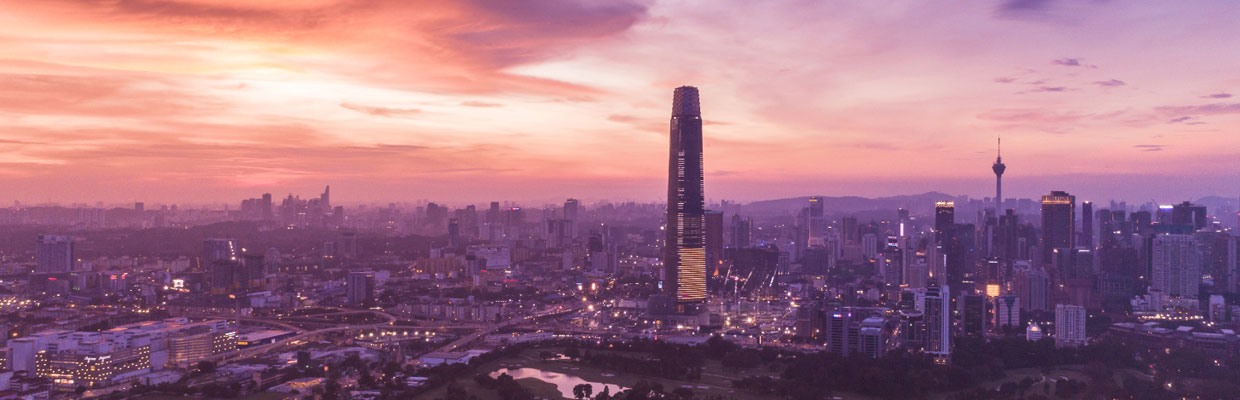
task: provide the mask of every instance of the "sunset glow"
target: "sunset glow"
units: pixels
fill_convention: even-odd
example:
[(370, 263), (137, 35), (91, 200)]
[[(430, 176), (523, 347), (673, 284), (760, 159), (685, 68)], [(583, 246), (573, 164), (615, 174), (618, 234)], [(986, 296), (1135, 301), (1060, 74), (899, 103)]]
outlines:
[(1120, 2), (1031, 0), (939, 2), (547, 1), (242, 0), (38, 0), (0, 7), (0, 201), (218, 202), (266, 193), (313, 192), (330, 183), (343, 203), (424, 199), (458, 202), (497, 199), (554, 201), (566, 198), (657, 201), (666, 187), (669, 98), (674, 87), (691, 84), (702, 90), (708, 200), (752, 200), (813, 194), (874, 196), (936, 191), (985, 197), (992, 189), (996, 137), (1003, 137), (1005, 193), (1026, 198), (1054, 189), (1137, 200), (1180, 201), (1170, 194), (1233, 196), (1240, 191), (1240, 134), (1240, 7), (1225, 1), (1150, 2), (1120, 8)]

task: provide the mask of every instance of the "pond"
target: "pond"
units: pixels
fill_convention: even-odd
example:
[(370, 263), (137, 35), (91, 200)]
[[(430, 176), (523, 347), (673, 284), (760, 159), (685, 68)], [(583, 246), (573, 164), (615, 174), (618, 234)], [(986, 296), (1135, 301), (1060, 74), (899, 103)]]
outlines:
[(506, 373), (516, 379), (531, 378), (554, 384), (564, 398), (574, 398), (573, 389), (576, 385), (583, 384), (588, 384), (592, 386), (594, 394), (602, 392), (604, 387), (609, 388), (611, 394), (615, 394), (627, 388), (613, 384), (607, 384), (588, 381), (576, 376), (569, 375), (532, 368), (523, 368), (514, 369), (502, 368), (489, 374), (490, 377), (495, 378), (502, 374)]

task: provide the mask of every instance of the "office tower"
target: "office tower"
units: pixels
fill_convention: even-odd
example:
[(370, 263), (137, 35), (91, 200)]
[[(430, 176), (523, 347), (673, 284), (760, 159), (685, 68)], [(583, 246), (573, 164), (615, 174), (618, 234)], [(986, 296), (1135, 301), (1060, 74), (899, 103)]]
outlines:
[(1201, 254), (1202, 264), (1209, 267), (1202, 272), (1207, 272), (1212, 276), (1214, 288), (1229, 292), (1237, 290), (1237, 275), (1238, 259), (1237, 237), (1227, 232), (1207, 232), (1203, 231), (1197, 233), (1199, 246), (1207, 250)]
[(879, 251), (877, 234), (869, 233), (865, 233), (861, 238), (862, 255), (867, 259), (874, 259), (877, 255)]
[(448, 221), (448, 248), (453, 249), (458, 249), (462, 247), (462, 244), (459, 219), (451, 218)]
[(945, 363), (950, 358), (951, 350), (951, 336), (950, 291), (948, 286), (944, 285), (943, 287), (927, 287), (924, 302), (924, 315), (926, 326), (926, 336), (925, 353), (934, 355), (937, 363)]
[(732, 241), (731, 246), (735, 248), (740, 248), (749, 247), (751, 240), (751, 235), (752, 223), (751, 219), (742, 216), (738, 214), (734, 214), (732, 218), (731, 235)]
[(944, 263), (943, 268), (945, 283), (955, 286), (963, 283), (976, 281), (976, 250), (975, 229), (973, 224), (954, 224), (946, 227), (946, 232), (936, 232), (939, 236)]
[(720, 211), (709, 210), (704, 213), (705, 223), (705, 244), (707, 263), (707, 273), (713, 275), (717, 273), (723, 262), (723, 213)]
[(1055, 269), (1062, 278), (1069, 279), (1086, 278), (1093, 277), (1096, 272), (1094, 252), (1091, 249), (1082, 247), (1074, 248), (1057, 248), (1052, 250), (1052, 257), (1048, 262), (1055, 267)]
[(1082, 204), (1081, 229), (1081, 237), (1080, 244), (1088, 248), (1092, 248), (1094, 246), (1093, 239), (1093, 227), (1094, 223), (1093, 210), (1093, 203), (1089, 201), (1084, 201)]
[(827, 230), (824, 208), (824, 201), (822, 197), (809, 197), (809, 204), (805, 211), (805, 221), (804, 225), (807, 235), (806, 239), (807, 243), (821, 244), (825, 239), (825, 235)]
[(965, 296), (960, 300), (963, 304), (963, 319), (962, 328), (964, 334), (968, 336), (981, 337), (985, 335), (989, 318), (987, 311), (986, 297), (982, 295), (976, 295), (970, 294)]
[(858, 330), (857, 339), (858, 345), (857, 352), (863, 356), (877, 359), (882, 357), (886, 351), (889, 332), (884, 319), (879, 317), (871, 317), (863, 320), (860, 325)]
[(563, 215), (564, 219), (570, 221), (570, 226), (569, 237), (574, 239), (577, 235), (580, 203), (577, 199), (570, 198), (565, 201), (563, 208)]
[(1042, 196), (1041, 204), (1042, 222), (1042, 263), (1050, 263), (1053, 249), (1058, 248), (1070, 248), (1074, 246), (1075, 197), (1063, 191), (1054, 191), (1050, 194)]
[(850, 354), (853, 346), (848, 345), (856, 340), (850, 327), (853, 323), (853, 313), (850, 311), (844, 311), (838, 310), (829, 314), (825, 320), (826, 324), (825, 334), (826, 344), (826, 351), (844, 356)]
[(359, 271), (357, 272), (350, 272), (347, 277), (346, 285), (347, 291), (347, 298), (350, 305), (361, 306), (374, 299), (375, 283), (375, 276), (373, 272), (369, 271)]
[(664, 254), (665, 288), (677, 303), (694, 303), (704, 301), (706, 297), (705, 273), (706, 263), (704, 236), (704, 197), (702, 127), (698, 91), (693, 87), (685, 86), (675, 89), (673, 101), (673, 111), (670, 123), (670, 146), (666, 235)]
[(565, 219), (553, 219), (545, 221), (546, 225), (544, 240), (545, 239), (547, 248), (564, 248), (572, 244), (572, 221)]
[(1006, 209), (998, 218), (998, 226), (997, 230), (994, 256), (1004, 261), (1011, 261), (1012, 259), (1019, 258), (1021, 251), (1019, 244), (1020, 232), (1019, 220), (1013, 209)]
[(841, 219), (841, 234), (845, 243), (856, 243), (858, 240), (858, 225), (856, 217), (849, 216)]
[(1197, 241), (1192, 235), (1172, 234), (1160, 234), (1153, 236), (1151, 244), (1151, 266), (1152, 272), (1151, 291), (1157, 291), (1166, 296), (1187, 299), (1196, 299), (1201, 278)]
[(797, 307), (795, 312), (796, 320), (794, 324), (795, 331), (794, 333), (796, 337), (808, 340), (817, 340), (823, 338), (825, 324), (824, 319), (825, 315), (820, 301), (808, 301)]
[(992, 166), (992, 170), (996, 176), (996, 185), (995, 208), (997, 211), (1003, 209), (1002, 186), (1002, 176), (1006, 169), (1006, 165), (1001, 161), (1001, 139), (999, 139), (997, 143), (997, 158)]
[(1206, 206), (1199, 205), (1195, 205), (1187, 201), (1171, 206), (1171, 223), (1178, 225), (1191, 225), (1193, 230), (1198, 230), (1206, 227), (1207, 223), (1207, 210)]
[(904, 237), (907, 235), (906, 231), (906, 227), (910, 220), (910, 214), (908, 210), (903, 208), (898, 208), (897, 211), (898, 229), (897, 233), (899, 237)]
[(349, 259), (357, 258), (359, 254), (358, 237), (356, 232), (341, 232), (340, 249), (342, 257)]
[(227, 261), (232, 262), (237, 261), (240, 249), (237, 244), (237, 241), (233, 239), (220, 239), (208, 239), (204, 241), (204, 255), (200, 263), (205, 266), (212, 264), (218, 261)]
[(1020, 316), (1020, 298), (1017, 296), (997, 296), (993, 298), (994, 306), (994, 318), (993, 325), (997, 328), (1019, 326), (1021, 321)]
[(1074, 305), (1060, 304), (1055, 307), (1055, 342), (1057, 347), (1064, 347), (1066, 346), (1075, 347), (1084, 345), (1086, 341), (1086, 311), (1084, 307)]
[(955, 222), (954, 216), (955, 212), (955, 208), (954, 201), (936, 201), (935, 208), (935, 222), (934, 229), (938, 232), (943, 232), (950, 228)]
[(332, 209), (330, 199), (330, 185), (326, 185), (324, 192), (320, 195), (320, 205), (321, 209), (325, 211)]
[(35, 273), (43, 274), (64, 273), (72, 272), (75, 264), (75, 240), (72, 236), (52, 235), (39, 235), (37, 239), (36, 256), (37, 263)]
[(1040, 311), (1047, 310), (1049, 306), (1048, 300), (1049, 296), (1050, 282), (1048, 274), (1040, 267), (1034, 267), (1025, 262), (1021, 262), (1013, 267), (1013, 291), (1020, 299), (1022, 310), (1029, 311)]
[(944, 234), (936, 231), (930, 232), (926, 244), (926, 271), (927, 277), (926, 284), (942, 286), (947, 284), (947, 257), (944, 250), (944, 246), (940, 244), (943, 240)]
[(273, 204), (272, 195), (269, 193), (264, 193), (261, 198), (259, 205), (259, 209), (261, 216), (262, 220), (271, 220), (274, 218), (273, 209)]
[[(1148, 211), (1137, 211), (1130, 214), (1129, 219), (1130, 219), (1131, 227), (1125, 234), (1135, 233), (1142, 236), (1148, 235), (1151, 233), (1153, 220), (1152, 214)], [(1119, 218), (1122, 220), (1122, 211)]]

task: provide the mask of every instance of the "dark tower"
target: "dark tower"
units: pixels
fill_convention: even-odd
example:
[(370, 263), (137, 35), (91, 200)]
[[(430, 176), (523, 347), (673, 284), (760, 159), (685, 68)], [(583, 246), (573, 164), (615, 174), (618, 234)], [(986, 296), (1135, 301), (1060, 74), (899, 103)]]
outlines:
[(664, 254), (665, 290), (679, 303), (694, 303), (704, 301), (706, 296), (706, 260), (705, 247), (702, 125), (697, 87), (683, 86), (675, 89), (670, 127), (670, 146), (666, 235)]
[(998, 142), (996, 161), (992, 165), (992, 169), (996, 176), (996, 195), (995, 199), (996, 209), (996, 215), (1001, 214), (1003, 209), (1002, 186), (1002, 176), (1006, 169), (1006, 165), (1001, 161), (1001, 138)]
[(1075, 229), (1075, 197), (1063, 191), (1053, 191), (1048, 195), (1044, 195), (1041, 201), (1042, 223), (1042, 263), (1049, 264), (1055, 248), (1073, 248), (1076, 243), (1074, 235)]

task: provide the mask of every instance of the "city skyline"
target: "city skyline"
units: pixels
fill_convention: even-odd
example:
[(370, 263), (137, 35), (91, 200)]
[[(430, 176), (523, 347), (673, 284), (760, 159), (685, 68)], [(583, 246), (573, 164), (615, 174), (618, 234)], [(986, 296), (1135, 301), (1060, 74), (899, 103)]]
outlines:
[(497, 199), (551, 203), (566, 198), (655, 201), (660, 198), (665, 90), (687, 83), (712, 92), (705, 149), (713, 155), (705, 172), (711, 199), (748, 201), (813, 195), (874, 197), (935, 191), (981, 198), (993, 193), (989, 187), (994, 136), (1005, 138), (1007, 198), (1035, 198), (1052, 190), (1066, 190), (1081, 199), (1175, 202), (1211, 195), (1233, 198), (1240, 190), (1238, 161), (1228, 153), (1240, 140), (1226, 131), (1237, 123), (1233, 51), (1238, 40), (1230, 23), (1240, 11), (1220, 1), (1119, 7), (1109, 2), (980, 1), (949, 7), (926, 5), (765, 5), (746, 8), (750, 18), (694, 5), (647, 2), (590, 6), (569, 2), (494, 4), (461, 2), (420, 4), (416, 17), (401, 3), (358, 3), (315, 0), (266, 3), (190, 1), (94, 3), (47, 1), (11, 10), (0, 33), (8, 57), (0, 62), (0, 181), (3, 202), (228, 203), (262, 193), (311, 193), (327, 183), (337, 186), (341, 204), (426, 199), (455, 202)]

